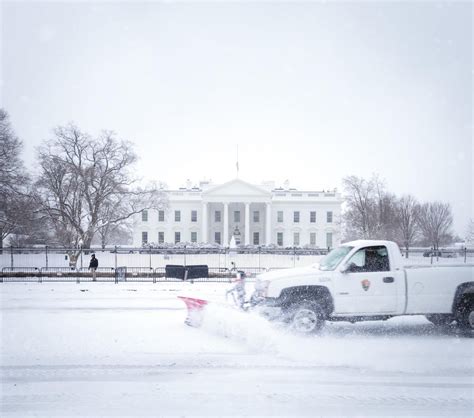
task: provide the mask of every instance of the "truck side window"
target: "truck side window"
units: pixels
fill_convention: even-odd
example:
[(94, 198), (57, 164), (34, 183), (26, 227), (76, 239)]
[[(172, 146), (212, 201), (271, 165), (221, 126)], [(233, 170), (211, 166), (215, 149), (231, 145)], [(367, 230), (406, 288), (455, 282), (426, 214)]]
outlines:
[(387, 249), (383, 246), (369, 247), (363, 248), (356, 252), (351, 258), (348, 263), (351, 272), (368, 272), (389, 271), (390, 269)]

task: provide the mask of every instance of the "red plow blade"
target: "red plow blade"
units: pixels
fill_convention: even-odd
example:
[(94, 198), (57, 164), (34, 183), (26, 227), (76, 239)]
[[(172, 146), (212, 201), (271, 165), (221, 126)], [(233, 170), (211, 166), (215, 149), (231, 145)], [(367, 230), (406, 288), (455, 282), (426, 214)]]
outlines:
[(196, 298), (192, 298), (188, 297), (178, 296), (178, 298), (182, 300), (186, 305), (187, 309), (187, 317), (185, 323), (190, 326), (197, 327), (201, 325), (203, 317), (203, 311), (205, 307), (208, 303), (208, 301)]

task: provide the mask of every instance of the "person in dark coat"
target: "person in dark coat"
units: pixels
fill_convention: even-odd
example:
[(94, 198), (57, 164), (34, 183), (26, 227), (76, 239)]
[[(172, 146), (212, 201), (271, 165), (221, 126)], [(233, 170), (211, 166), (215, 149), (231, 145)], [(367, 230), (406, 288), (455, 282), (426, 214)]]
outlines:
[(96, 281), (96, 271), (99, 265), (98, 260), (95, 256), (95, 254), (92, 254), (89, 266), (89, 268), (92, 272), (93, 281)]

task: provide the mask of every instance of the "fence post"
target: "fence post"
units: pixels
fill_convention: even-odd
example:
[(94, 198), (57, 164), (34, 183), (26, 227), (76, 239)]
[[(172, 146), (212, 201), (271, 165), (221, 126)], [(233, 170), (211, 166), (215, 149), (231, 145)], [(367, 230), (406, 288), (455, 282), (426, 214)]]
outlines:
[(294, 262), (293, 263), (293, 267), (297, 266), (296, 265), (296, 247), (294, 247), (293, 250), (293, 258)]
[(46, 268), (48, 268), (48, 247), (46, 244), (45, 249), (45, 256)]
[(11, 258), (11, 267), (13, 270), (14, 264), (13, 251), (13, 247), (11, 244), (10, 248)]
[(261, 246), (258, 246), (258, 268), (260, 272), (261, 264)]
[(467, 247), (465, 247), (464, 250), (464, 263), (467, 263)]
[(114, 248), (115, 254), (115, 271), (117, 268), (117, 248), (116, 244)]
[(151, 245), (149, 248), (149, 264), (150, 270), (152, 265), (152, 259), (151, 261), (152, 256)]
[(186, 268), (186, 245), (184, 245), (184, 249), (183, 256), (184, 254), (183, 259), (184, 265)]

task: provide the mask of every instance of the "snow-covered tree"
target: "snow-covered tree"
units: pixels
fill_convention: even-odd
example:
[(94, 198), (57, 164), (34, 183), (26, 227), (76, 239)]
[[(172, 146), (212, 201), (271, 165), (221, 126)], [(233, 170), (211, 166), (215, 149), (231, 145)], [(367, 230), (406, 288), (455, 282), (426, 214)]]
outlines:
[(152, 208), (163, 208), (166, 204), (166, 198), (163, 192), (155, 185), (145, 188), (137, 187), (138, 181), (131, 173), (137, 158), (129, 142), (118, 140), (113, 132), (105, 131), (95, 138), (82, 131), (74, 124), (55, 128), (53, 137), (39, 149), (38, 156), (41, 172), (37, 181), (37, 197), (42, 209), (60, 242), (66, 246), (89, 248), (93, 237), (99, 231), (104, 231), (113, 225), (118, 225), (130, 219), (133, 215)]

